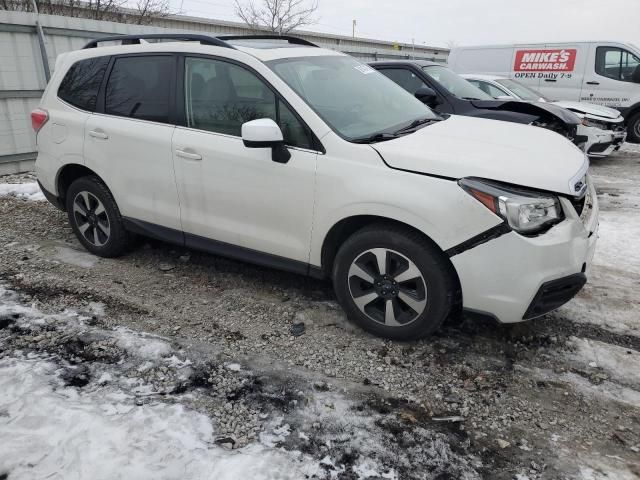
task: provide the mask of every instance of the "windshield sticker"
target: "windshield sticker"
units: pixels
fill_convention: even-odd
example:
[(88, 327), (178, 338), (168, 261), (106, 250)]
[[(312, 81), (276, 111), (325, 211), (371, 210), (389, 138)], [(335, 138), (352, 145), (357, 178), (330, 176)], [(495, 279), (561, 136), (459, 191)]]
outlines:
[(574, 70), (577, 53), (577, 49), (552, 49), (547, 50), (517, 50), (514, 66), (514, 71), (519, 72), (559, 71), (564, 72), (570, 72)]
[(356, 65), (354, 68), (364, 74), (369, 74), (374, 72), (375, 70), (371, 68), (366, 65)]

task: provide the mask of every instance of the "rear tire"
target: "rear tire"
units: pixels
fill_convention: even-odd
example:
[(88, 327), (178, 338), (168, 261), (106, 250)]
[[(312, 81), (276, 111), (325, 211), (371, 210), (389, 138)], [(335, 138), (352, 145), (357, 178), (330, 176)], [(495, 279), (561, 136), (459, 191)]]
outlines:
[(640, 143), (640, 112), (637, 112), (628, 119), (627, 124), (627, 141), (631, 143)]
[(80, 177), (72, 183), (66, 193), (66, 209), (70, 225), (82, 245), (90, 252), (98, 256), (110, 258), (120, 256), (127, 250), (130, 240), (130, 234), (125, 230), (120, 212), (112, 195), (106, 186), (97, 176)]
[(419, 233), (400, 226), (377, 224), (362, 229), (347, 239), (336, 255), (333, 271), (333, 283), (337, 298), (349, 318), (365, 330), (377, 336), (395, 340), (415, 340), (426, 336), (438, 329), (451, 312), (455, 304), (458, 285), (453, 267), (443, 253), (433, 244)]

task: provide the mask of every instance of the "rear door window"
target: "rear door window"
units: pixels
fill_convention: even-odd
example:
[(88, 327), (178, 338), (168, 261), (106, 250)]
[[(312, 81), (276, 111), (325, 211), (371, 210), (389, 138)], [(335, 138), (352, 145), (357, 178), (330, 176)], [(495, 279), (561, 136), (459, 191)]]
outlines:
[(110, 59), (108, 56), (102, 56), (79, 61), (72, 65), (64, 77), (58, 89), (58, 97), (68, 103), (80, 109), (92, 112), (96, 109), (97, 98), (100, 87)]
[(173, 82), (175, 60), (174, 56), (143, 56), (121, 57), (115, 60), (106, 88), (105, 107), (105, 113), (124, 117), (164, 123), (169, 123), (170, 111), (170, 95)]

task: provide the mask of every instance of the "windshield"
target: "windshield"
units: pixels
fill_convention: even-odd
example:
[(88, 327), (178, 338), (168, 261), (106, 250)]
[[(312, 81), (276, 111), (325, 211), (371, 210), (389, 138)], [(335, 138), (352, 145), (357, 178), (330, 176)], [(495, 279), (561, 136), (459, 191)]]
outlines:
[(458, 98), (470, 100), (494, 100), (493, 98), (466, 80), (447, 68), (439, 65), (424, 66), (423, 69), (427, 75), (443, 87), (450, 93)]
[(499, 79), (495, 81), (502, 85), (511, 91), (516, 95), (522, 100), (529, 101), (548, 101), (542, 94), (516, 81), (509, 79)]
[(348, 140), (356, 140), (369, 137), (379, 133), (392, 132), (419, 119), (440, 119), (437, 115), (417, 99), (380, 73), (350, 57), (334, 55), (292, 58), (271, 61), (266, 64), (281, 78), (339, 135)]

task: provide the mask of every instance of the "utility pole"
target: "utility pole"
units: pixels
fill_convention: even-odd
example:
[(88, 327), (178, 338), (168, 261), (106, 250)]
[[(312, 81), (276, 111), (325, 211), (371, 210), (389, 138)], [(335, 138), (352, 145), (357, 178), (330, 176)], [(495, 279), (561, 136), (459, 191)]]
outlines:
[(51, 76), (50, 71), (46, 49), (45, 40), (43, 30), (40, 24), (39, 19), (39, 12), (37, 4), (35, 0), (32, 0), (32, 4), (36, 15), (36, 20), (35, 25), (37, 34), (44, 72), (45, 77), (47, 84), (49, 81)]
[(355, 18), (352, 22), (352, 37), (355, 38), (355, 31), (356, 25), (356, 21)]

